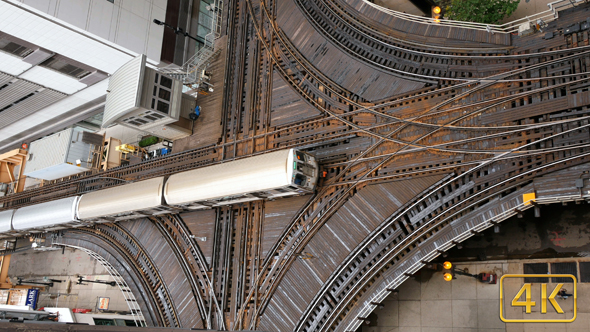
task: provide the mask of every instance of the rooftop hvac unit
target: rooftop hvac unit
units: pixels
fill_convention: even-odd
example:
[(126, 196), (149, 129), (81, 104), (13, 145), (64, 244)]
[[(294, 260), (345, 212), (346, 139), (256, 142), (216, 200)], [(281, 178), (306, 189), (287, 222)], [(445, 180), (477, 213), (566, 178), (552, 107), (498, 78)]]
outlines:
[(52, 52), (41, 48), (37, 48), (37, 49), (22, 59), (22, 61), (33, 65), (37, 65), (41, 63), (54, 55)]
[(102, 145), (102, 136), (78, 129), (70, 128), (30, 143), (29, 154), (29, 158), (26, 164), (23, 174), (28, 177), (46, 180), (53, 180), (69, 176), (91, 170), (98, 157), (98, 153)]

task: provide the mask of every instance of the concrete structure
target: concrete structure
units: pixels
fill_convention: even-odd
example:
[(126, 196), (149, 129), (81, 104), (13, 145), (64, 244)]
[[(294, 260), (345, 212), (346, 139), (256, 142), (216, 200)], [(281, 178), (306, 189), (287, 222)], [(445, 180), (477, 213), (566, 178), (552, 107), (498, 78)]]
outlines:
[[(149, 54), (151, 64), (157, 65), (160, 61), (163, 27), (147, 23), (155, 18), (164, 20), (166, 1), (149, 1), (123, 2), (116, 5), (107, 1), (65, 1), (61, 2), (29, 1), (24, 2), (7, 0), (0, 2), (0, 45), (5, 44), (0, 55), (1, 86), (8, 84), (3, 90), (12, 89), (18, 93), (11, 99), (4, 99), (0, 108), (10, 106), (3, 111), (3, 117), (14, 114), (7, 123), (0, 123), (0, 151), (21, 141), (29, 140), (62, 128), (67, 124), (81, 120), (99, 111), (104, 102), (108, 81), (107, 77), (129, 60), (141, 53)], [(134, 3), (145, 10), (133, 13), (130, 8), (121, 7), (123, 3)], [(26, 102), (35, 106), (27, 106), (27, 113), (18, 112), (18, 106)], [(24, 26), (17, 22), (28, 22)]]
[(118, 287), (113, 287), (105, 284), (91, 283), (84, 285), (78, 285), (76, 274), (82, 276), (87, 280), (98, 280), (109, 281), (113, 280), (106, 270), (97, 261), (81, 251), (68, 248), (63, 250), (49, 251), (35, 251), (31, 249), (26, 251), (13, 254), (15, 262), (26, 262), (30, 264), (11, 264), (7, 275), (12, 278), (21, 277), (30, 280), (39, 280), (45, 277), (62, 281), (40, 293), (37, 307), (61, 307), (94, 309), (98, 297), (110, 297), (109, 310), (122, 311), (128, 311), (129, 309)]
[[(363, 325), (362, 332), (424, 332), (428, 331), (453, 332), (505, 332), (567, 331), (578, 332), (590, 330), (590, 298), (584, 295), (590, 291), (590, 283), (578, 283), (578, 317), (573, 323), (503, 323), (499, 317), (499, 309), (500, 293), (499, 284), (492, 285), (482, 283), (471, 277), (459, 276), (450, 282), (443, 281), (443, 273), (424, 269), (414, 278), (410, 278), (398, 288), (399, 293), (390, 295), (383, 303), (382, 308), (376, 310), (366, 319), (371, 323)], [(540, 293), (538, 284), (532, 289), (532, 300), (537, 303), (530, 314), (524, 313), (524, 308), (511, 308), (510, 303), (522, 285), (523, 279), (506, 278), (504, 304), (507, 309), (506, 318), (515, 319), (562, 319), (564, 315), (568, 318), (572, 318), (573, 298), (556, 299), (565, 313), (561, 315), (556, 313), (551, 305), (547, 305), (547, 314), (540, 314)], [(529, 263), (564, 262), (589, 262), (590, 258), (579, 258), (567, 259), (560, 259), (492, 261), (454, 264), (459, 270), (467, 269), (469, 273), (476, 274), (481, 272), (496, 273), (499, 277), (505, 274), (523, 274), (523, 264)], [(547, 283), (548, 293), (555, 288), (556, 283)], [(572, 283), (565, 283), (564, 287), (569, 291), (573, 290)]]
[(164, 66), (172, 62), (180, 65), (193, 54), (198, 43), (176, 35), (171, 30), (164, 34), (164, 27), (151, 23), (155, 19), (181, 27), (196, 35), (201, 0), (182, 1), (181, 5), (165, 0), (129, 0), (121, 1), (91, 0), (38, 1), (34, 0), (1, 0), (0, 5), (0, 113), (0, 152), (4, 152), (25, 142), (29, 142), (101, 112), (104, 105), (109, 76), (126, 62), (141, 54), (146, 54), (149, 66)]

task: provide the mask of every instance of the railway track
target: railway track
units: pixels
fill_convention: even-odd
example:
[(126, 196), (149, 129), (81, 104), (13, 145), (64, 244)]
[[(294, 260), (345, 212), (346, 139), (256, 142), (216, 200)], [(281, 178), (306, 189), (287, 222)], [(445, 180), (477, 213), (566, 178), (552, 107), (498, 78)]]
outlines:
[[(298, 234), (300, 236), (300, 229), (310, 226), (307, 225), (303, 226), (305, 223), (298, 221), (295, 225), (300, 227), (295, 230), (288, 233), (292, 235), (285, 235), (282, 239), (288, 239), (290, 242), (278, 247), (277, 252), (276, 250), (277, 255), (284, 253), (283, 249), (287, 248), (291, 248), (289, 252), (291, 255), (286, 256), (283, 260), (278, 259), (279, 263), (275, 263), (268, 274), (274, 276), (272, 277), (277, 277), (277, 270), (276, 269), (280, 268), (287, 269), (283, 267), (287, 264), (282, 262), (287, 261), (291, 261), (292, 262), (295, 255), (301, 248), (301, 243), (306, 243), (303, 241), (293, 241), (294, 234)], [(273, 292), (273, 286), (268, 286), (267, 284), (267, 289), (263, 290), (267, 292), (267, 297), (270, 297)], [(386, 162), (382, 162), (373, 169), (373, 171), (382, 166)], [(325, 200), (326, 197), (320, 194), (321, 195), (317, 195), (322, 198), (318, 200), (320, 201)], [(461, 118), (453, 121), (460, 121), (465, 118)], [(424, 139), (426, 136), (422, 136), (417, 139)], [(297, 247), (293, 246), (296, 242), (299, 246)], [(427, 136), (431, 135), (433, 133), (428, 133)], [(314, 235), (312, 232), (310, 237)], [(267, 256), (272, 258), (272, 255)], [(477, 110), (472, 113), (478, 112)], [(339, 197), (345, 197), (344, 195)], [(280, 276), (280, 271), (278, 273)], [(441, 126), (440, 128), (445, 127)], [(339, 201), (339, 199), (335, 201)]]
[[(354, 17), (354, 2), (303, 0), (278, 2), (251, 0), (235, 0), (229, 8), (226, 95), (224, 102), (223, 134), (218, 144), (96, 174), (87, 174), (0, 199), (5, 208), (18, 207), (135, 181), (291, 147), (313, 150), (327, 173), (318, 190), (285, 225), (273, 245), (263, 248), (266, 226), (265, 201), (216, 209), (209, 243), (198, 242), (182, 215), (166, 215), (122, 225), (108, 224), (68, 231), (72, 238), (98, 238), (127, 261), (157, 312), (157, 324), (166, 326), (293, 331), (352, 331), (374, 295), (382, 284), (399, 281), (437, 255), (441, 247), (492, 224), (479, 214), (501, 214), (499, 207), (511, 210), (520, 196), (538, 182), (542, 184), (556, 172), (570, 172), (572, 177), (590, 159), (590, 81), (590, 51), (587, 31), (571, 35), (543, 50), (545, 44), (529, 42), (509, 48), (501, 43), (486, 43), (484, 48), (472, 46), (480, 36), (476, 34), (467, 48), (439, 44), (427, 45), (413, 39), (404, 42), (395, 34), (387, 35), (378, 23), (371, 25), (363, 15)], [(393, 73), (403, 80), (420, 80), (411, 89), (376, 99), (333, 78), (290, 37), (292, 28), (281, 24), (279, 14), (285, 8), (303, 11), (311, 25), (341, 51), (376, 70)], [(283, 125), (273, 126), (273, 86), (282, 81), (306, 105), (319, 112), (294, 117)], [(179, 275), (190, 302), (181, 302), (177, 287), (166, 287), (179, 282)], [(186, 308), (199, 313), (198, 320), (185, 315)], [(154, 247), (162, 248), (163, 256)]]
[[(7, 196), (13, 201), (6, 205), (13, 207), (23, 206), (24, 204), (49, 200), (53, 197), (65, 197), (123, 183), (120, 179), (131, 180), (141, 177), (152, 177), (174, 173), (182, 169), (189, 169), (210, 164), (221, 156), (216, 155), (217, 151), (231, 145), (235, 146), (250, 140), (253, 147), (255, 141), (276, 142), (273, 147), (278, 148), (307, 145), (320, 141), (346, 135), (346, 131), (351, 129), (344, 127), (336, 129), (339, 133), (332, 132), (327, 135), (314, 134), (318, 127), (325, 127), (322, 122), (312, 120), (309, 124), (297, 125), (266, 132), (260, 135), (255, 135), (251, 138), (238, 140), (218, 146), (187, 152), (157, 161), (148, 162), (118, 170), (103, 173), (97, 176), (87, 176), (71, 181), (67, 184), (57, 184), (57, 187), (43, 188), (26, 192), (20, 195), (26, 198)], [(330, 90), (342, 105), (341, 101), (345, 101), (350, 106), (357, 108), (355, 115), (363, 115), (362, 106), (349, 96), (337, 94), (337, 91)], [(303, 138), (300, 134), (294, 135), (289, 133), (300, 133), (307, 130), (309, 139)], [(380, 106), (373, 106), (374, 108), (381, 107), (381, 115), (392, 111)], [(325, 100), (325, 96), (311, 96), (313, 100)], [(296, 143), (285, 142), (285, 138), (291, 136)], [(50, 193), (49, 198), (44, 198), (43, 191)], [(323, 86), (329, 87), (332, 85), (324, 84)], [(352, 129), (358, 132), (359, 128)], [(35, 196), (35, 201), (30, 199)], [(60, 192), (62, 196), (57, 196)], [(338, 118), (333, 116), (330, 118)]]
[[(176, 309), (170, 299), (169, 294), (159, 272), (157, 267), (151, 259), (150, 255), (143, 250), (143, 246), (134, 239), (134, 237), (129, 237), (118, 232), (113, 227), (119, 227), (114, 225), (110, 229), (100, 227), (84, 229), (68, 230), (68, 236), (74, 235), (74, 238), (85, 237), (90, 237), (98, 239), (110, 245), (108, 251), (114, 251), (120, 255), (132, 269), (132, 273), (139, 276), (138, 280), (143, 283), (143, 289), (149, 292), (148, 297), (154, 301), (158, 316), (158, 324), (164, 326), (179, 326), (177, 316)], [(69, 238), (65, 237), (66, 241)]]

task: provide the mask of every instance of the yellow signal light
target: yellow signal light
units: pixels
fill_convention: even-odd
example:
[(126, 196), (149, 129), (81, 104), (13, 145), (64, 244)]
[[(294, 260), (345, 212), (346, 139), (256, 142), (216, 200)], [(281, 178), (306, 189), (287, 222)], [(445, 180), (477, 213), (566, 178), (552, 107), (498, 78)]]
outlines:
[(434, 14), (440, 14), (441, 12), (441, 8), (438, 6), (434, 6), (432, 10)]
[(451, 281), (453, 278), (452, 274), (450, 273), (444, 273), (443, 277), (445, 281)]
[(443, 264), (443, 268), (446, 269), (451, 269), (453, 265), (452, 264), (451, 262), (447, 261), (446, 260)]

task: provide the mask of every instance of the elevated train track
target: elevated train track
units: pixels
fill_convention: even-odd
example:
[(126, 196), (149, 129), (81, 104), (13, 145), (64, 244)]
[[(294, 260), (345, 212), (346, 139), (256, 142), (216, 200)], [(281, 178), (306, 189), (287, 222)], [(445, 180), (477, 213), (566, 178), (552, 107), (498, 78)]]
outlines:
[[(369, 20), (374, 11), (357, 12), (360, 0), (282, 0), (278, 1), (234, 0), (228, 8), (228, 67), (224, 103), (223, 133), (218, 144), (96, 174), (87, 174), (0, 199), (5, 208), (19, 207), (122, 184), (291, 147), (300, 147), (317, 154), (327, 175), (314, 195), (293, 199), (253, 202), (216, 209), (214, 214), (198, 211), (65, 231), (64, 240), (115, 257), (140, 295), (152, 325), (236, 330), (247, 329), (286, 331), (355, 331), (360, 321), (393, 289), (440, 252), (527, 207), (521, 194), (536, 191), (542, 203), (587, 199), (572, 183), (587, 168), (590, 155), (590, 51), (588, 30), (546, 41), (538, 35), (521, 38), (462, 29), (421, 27), (415, 23), (391, 22), (393, 29)], [(290, 114), (276, 103), (275, 86), (284, 87), (307, 111)], [(349, 64), (357, 71), (344, 79), (308, 44), (310, 40), (321, 44), (334, 63)], [(590, 7), (583, 5), (565, 12), (548, 29), (581, 21)], [(396, 88), (373, 91), (382, 82), (376, 76), (386, 77)], [(286, 12), (301, 18), (290, 23), (282, 16)], [(302, 30), (296, 30), (294, 24), (303, 20)], [(277, 211), (290, 211), (277, 219)], [(350, 84), (356, 79), (363, 88)]]

